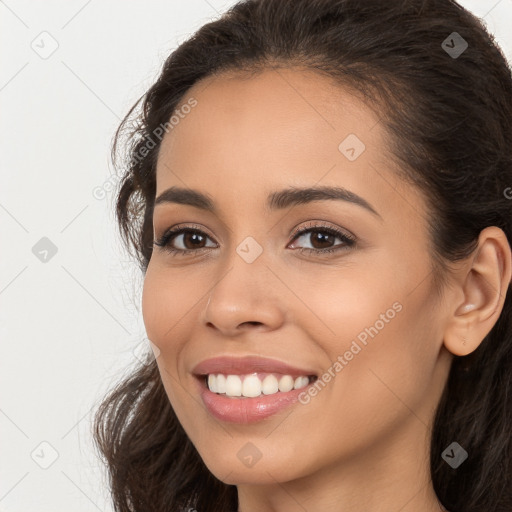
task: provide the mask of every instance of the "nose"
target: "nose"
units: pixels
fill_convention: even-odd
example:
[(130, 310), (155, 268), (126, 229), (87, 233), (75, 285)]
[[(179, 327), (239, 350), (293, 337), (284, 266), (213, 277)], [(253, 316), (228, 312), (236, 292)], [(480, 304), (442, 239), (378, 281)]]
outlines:
[[(221, 335), (233, 337), (254, 329), (271, 331), (280, 327), (284, 321), (286, 309), (283, 304), (284, 291), (281, 284), (274, 274), (268, 267), (263, 254), (251, 263), (247, 263), (233, 250), (233, 255), (223, 273), (213, 286), (203, 313), (203, 322), (208, 328), (217, 330)], [(280, 289), (280, 294), (276, 293)]]

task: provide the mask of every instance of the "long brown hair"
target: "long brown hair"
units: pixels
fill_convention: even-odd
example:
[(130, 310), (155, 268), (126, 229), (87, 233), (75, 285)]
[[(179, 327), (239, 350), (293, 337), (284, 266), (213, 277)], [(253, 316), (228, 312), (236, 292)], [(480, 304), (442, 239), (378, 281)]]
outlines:
[[(220, 18), (203, 26), (169, 55), (156, 82), (129, 112), (116, 133), (112, 154), (118, 155), (122, 137), (126, 165), (117, 195), (116, 212), (121, 235), (145, 274), (153, 248), (152, 215), (156, 189), (156, 158), (160, 145), (158, 128), (168, 123), (186, 92), (201, 79), (224, 71), (255, 72), (269, 66), (301, 66), (321, 73), (373, 100), (389, 139), (389, 148), (405, 179), (416, 185), (428, 200), (433, 263), (438, 284), (443, 284), (451, 262), (471, 255), (481, 230), (492, 225), (500, 227), (512, 242), (512, 77), (505, 57), (481, 22), (453, 0), (244, 0), (233, 6)], [(504, 308), (493, 329), (473, 354), (455, 358), (436, 414), (432, 433), (430, 467), (434, 489), (442, 504), (452, 512), (511, 512), (512, 506), (512, 300), (509, 286)], [(223, 484), (210, 473), (176, 417), (164, 390), (155, 361), (150, 358), (115, 387), (97, 409), (94, 424), (95, 442), (107, 465), (115, 511), (178, 511), (193, 507), (201, 512), (238, 510), (236, 486)], [(455, 440), (470, 454), (461, 466), (453, 470), (440, 455)], [(129, 129), (135, 117), (138, 126)]]

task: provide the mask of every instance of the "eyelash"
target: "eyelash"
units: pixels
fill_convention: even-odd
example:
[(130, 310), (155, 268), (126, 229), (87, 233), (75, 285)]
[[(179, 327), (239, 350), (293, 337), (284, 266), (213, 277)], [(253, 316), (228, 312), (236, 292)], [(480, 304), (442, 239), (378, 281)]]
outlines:
[[(325, 254), (347, 249), (354, 246), (356, 242), (355, 238), (334, 228), (323, 225), (311, 224), (295, 232), (292, 236), (292, 242), (303, 235), (310, 232), (313, 233), (318, 232), (323, 233), (327, 233), (341, 239), (344, 245), (331, 248), (321, 249), (299, 248), (295, 250), (302, 252), (306, 252), (310, 254)], [(210, 238), (208, 235), (198, 228), (191, 226), (177, 227), (167, 231), (158, 239), (154, 241), (154, 245), (164, 248), (168, 252), (175, 255), (181, 254), (186, 255), (193, 252), (202, 252), (203, 249), (211, 249), (206, 246), (198, 249), (188, 249), (188, 250), (172, 248), (169, 244), (172, 239), (184, 233), (188, 233), (199, 234)]]

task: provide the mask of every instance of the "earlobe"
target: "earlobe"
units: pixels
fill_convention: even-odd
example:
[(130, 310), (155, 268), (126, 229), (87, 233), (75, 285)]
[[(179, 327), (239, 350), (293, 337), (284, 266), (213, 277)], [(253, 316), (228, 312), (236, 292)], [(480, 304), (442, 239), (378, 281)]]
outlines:
[[(480, 234), (478, 246), (473, 255), (468, 258), (468, 263), (462, 267), (458, 284), (457, 300), (453, 301), (454, 308), (451, 316), (448, 320), (444, 335), (444, 345), (453, 354), (459, 356), (465, 356), (477, 349), (480, 344), (495, 325), (502, 311), (512, 272), (511, 257), (511, 249), (505, 234), (500, 228), (493, 226), (484, 229)], [(460, 298), (461, 293), (463, 297), (462, 302)]]

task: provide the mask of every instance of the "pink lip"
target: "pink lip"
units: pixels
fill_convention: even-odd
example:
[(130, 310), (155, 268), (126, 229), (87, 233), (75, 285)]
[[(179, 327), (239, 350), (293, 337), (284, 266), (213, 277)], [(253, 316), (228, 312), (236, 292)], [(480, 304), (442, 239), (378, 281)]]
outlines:
[(293, 367), (281, 361), (255, 356), (236, 357), (226, 356), (222, 356), (205, 360), (194, 367), (192, 371), (195, 375), (206, 375), (212, 373), (233, 374), (242, 375), (257, 372), (279, 373), (285, 375), (296, 377), (303, 375), (308, 376), (317, 374), (313, 370)]
[(300, 389), (294, 389), (288, 392), (278, 392), (272, 395), (263, 395), (254, 398), (238, 397), (229, 397), (215, 393), (209, 390), (204, 381), (199, 380), (198, 385), (200, 388), (200, 396), (208, 411), (215, 417), (220, 420), (233, 423), (248, 424), (262, 420), (272, 415), (297, 402), (301, 393), (306, 391), (311, 384)]
[(280, 361), (253, 356), (239, 357), (224, 356), (206, 360), (195, 366), (193, 372), (198, 379), (199, 393), (208, 411), (219, 420), (235, 423), (246, 424), (262, 420), (297, 402), (301, 393), (305, 392), (311, 384), (300, 389), (293, 389), (288, 392), (278, 392), (272, 395), (262, 395), (253, 398), (241, 397), (229, 397), (210, 391), (206, 384), (205, 375), (212, 373), (232, 374), (243, 375), (258, 372), (277, 373), (294, 377), (316, 375), (314, 371), (307, 369), (296, 368)]

